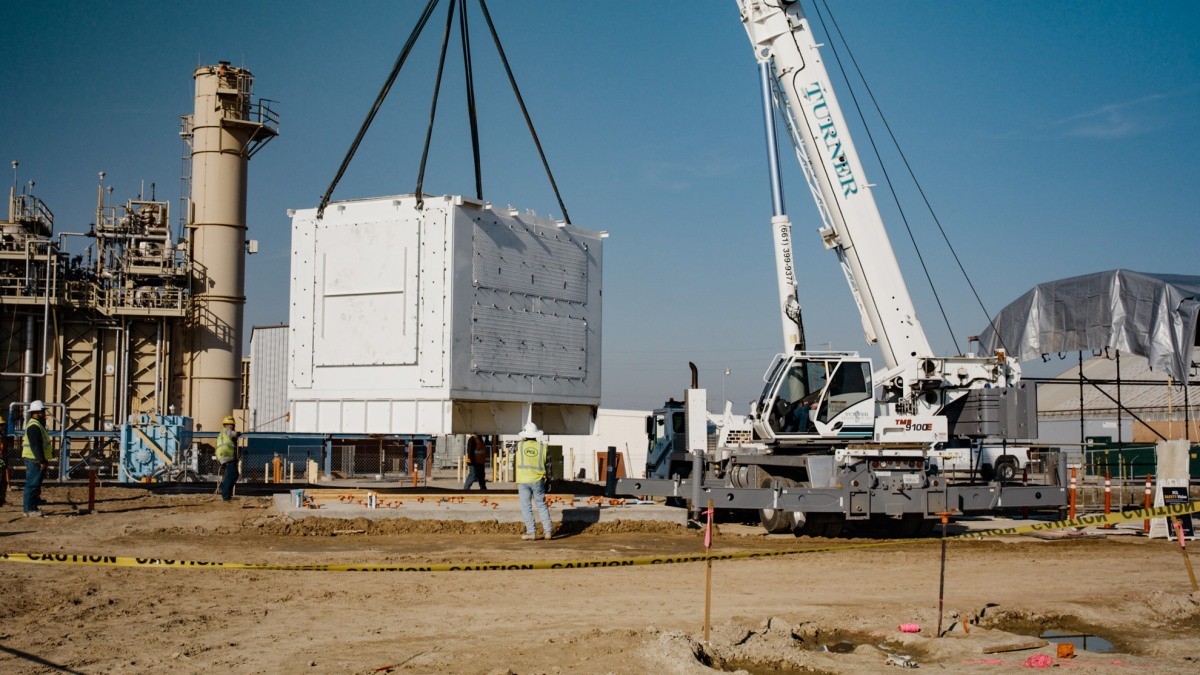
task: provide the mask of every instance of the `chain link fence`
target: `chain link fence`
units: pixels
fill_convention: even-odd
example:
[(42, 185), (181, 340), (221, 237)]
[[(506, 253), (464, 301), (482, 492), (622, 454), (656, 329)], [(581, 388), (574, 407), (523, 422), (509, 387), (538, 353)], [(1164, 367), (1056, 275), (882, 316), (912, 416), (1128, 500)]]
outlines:
[[(427, 481), (436, 466), (437, 456), (433, 439), (418, 438), (411, 441), (397, 439), (336, 440), (332, 442), (328, 467), (333, 478), (385, 481)], [(325, 478), (327, 449), (321, 439), (306, 440), (259, 438), (247, 440), (241, 447), (240, 482), (290, 482), (303, 483)], [(95, 470), (98, 479), (107, 482), (119, 481), (120, 448), (116, 439), (107, 437), (71, 438), (68, 480), (87, 480), (89, 470)], [(220, 480), (221, 470), (210, 438), (202, 438), (184, 452), (178, 463), (160, 479), (170, 480), (169, 476), (186, 472), (191, 480)], [(24, 481), (25, 469), (19, 436), (2, 436), (3, 444), (0, 454), (12, 482)], [(46, 482), (58, 481), (61, 450), (60, 437), (52, 436), (54, 457), (46, 474)]]

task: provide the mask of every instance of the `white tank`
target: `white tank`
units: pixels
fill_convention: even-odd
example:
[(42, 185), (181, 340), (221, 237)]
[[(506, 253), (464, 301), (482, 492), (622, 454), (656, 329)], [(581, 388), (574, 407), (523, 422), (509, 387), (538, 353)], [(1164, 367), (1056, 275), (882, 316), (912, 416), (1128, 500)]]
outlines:
[(529, 418), (550, 434), (590, 434), (600, 400), (601, 272), (603, 234), (515, 210), (497, 209), (462, 196), (426, 197), (423, 210), (418, 210), (415, 197), (410, 195), (330, 203), (320, 221), (314, 208), (293, 212), (288, 394), (293, 432), (438, 434), (459, 433), (517, 433)]

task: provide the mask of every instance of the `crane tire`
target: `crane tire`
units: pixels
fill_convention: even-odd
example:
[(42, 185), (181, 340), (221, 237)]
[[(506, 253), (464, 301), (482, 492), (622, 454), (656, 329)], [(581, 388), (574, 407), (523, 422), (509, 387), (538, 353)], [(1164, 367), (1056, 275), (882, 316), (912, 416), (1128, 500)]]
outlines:
[[(796, 528), (798, 520), (797, 513), (778, 509), (760, 509), (759, 515), (761, 524), (769, 534), (784, 534), (793, 532)], [(782, 487), (793, 487), (796, 483), (790, 479), (782, 477), (775, 477), (760, 469), (758, 473), (757, 485), (761, 488), (770, 488), (776, 479)]]

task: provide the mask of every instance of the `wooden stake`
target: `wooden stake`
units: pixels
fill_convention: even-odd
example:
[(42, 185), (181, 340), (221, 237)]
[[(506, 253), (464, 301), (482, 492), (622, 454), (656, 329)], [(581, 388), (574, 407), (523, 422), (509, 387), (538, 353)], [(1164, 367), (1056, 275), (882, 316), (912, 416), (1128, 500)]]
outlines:
[(713, 515), (714, 511), (713, 504), (713, 500), (709, 498), (706, 512), (707, 516), (705, 540), (706, 572), (706, 585), (704, 631), (704, 640), (706, 644), (709, 640), (710, 634), (711, 600), (712, 561), (710, 554), (712, 539)]
[(938, 638), (942, 636), (943, 611), (944, 603), (944, 589), (945, 569), (947, 544), (946, 539), (949, 516), (955, 512), (951, 511), (949, 512), (939, 512), (937, 515), (941, 516), (941, 563), (939, 581), (938, 616), (937, 630), (935, 634)]
[(1189, 557), (1186, 551), (1186, 539), (1182, 521), (1176, 517), (1173, 521), (1181, 548), (1182, 553), (1193, 591), (1194, 593), (1200, 589), (1197, 584), (1197, 580)]

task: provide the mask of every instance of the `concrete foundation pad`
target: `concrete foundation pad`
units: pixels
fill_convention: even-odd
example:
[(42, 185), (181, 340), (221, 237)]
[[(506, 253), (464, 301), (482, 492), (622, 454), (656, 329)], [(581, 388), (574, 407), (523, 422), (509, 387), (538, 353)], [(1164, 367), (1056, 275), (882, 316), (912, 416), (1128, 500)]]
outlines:
[[(380, 496), (380, 503), (403, 501), (402, 505), (370, 509), (353, 502), (342, 502), (321, 498), (319, 491), (308, 491), (309, 495), (315, 496), (322, 507), (316, 509), (295, 507), (292, 494), (282, 493), (273, 496), (275, 510), (291, 519), (315, 517), (350, 519), (361, 518), (376, 520), (403, 518), (418, 520), (478, 522), (522, 522), (523, 518), (518, 497), (512, 494), (487, 495), (487, 504), (477, 495), (472, 495), (460, 503), (446, 501), (444, 496), (434, 495), (422, 496), (414, 494)], [(550, 509), (551, 520), (558, 523), (571, 522), (593, 523), (623, 521), (657, 521), (686, 526), (688, 513), (685, 509), (649, 503), (628, 503), (624, 505), (588, 504), (584, 496), (570, 504), (556, 503)]]

